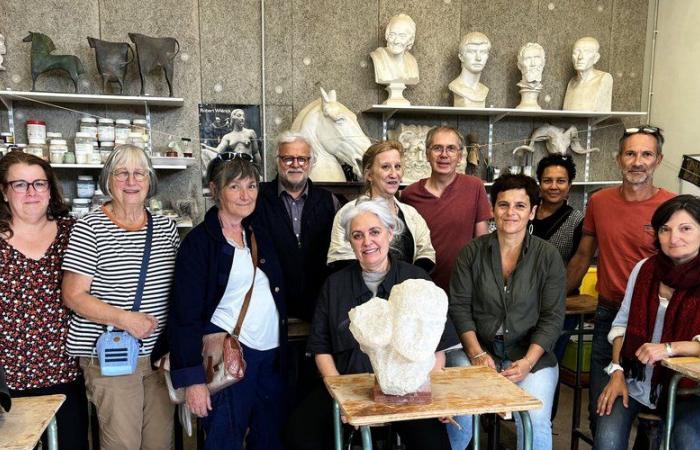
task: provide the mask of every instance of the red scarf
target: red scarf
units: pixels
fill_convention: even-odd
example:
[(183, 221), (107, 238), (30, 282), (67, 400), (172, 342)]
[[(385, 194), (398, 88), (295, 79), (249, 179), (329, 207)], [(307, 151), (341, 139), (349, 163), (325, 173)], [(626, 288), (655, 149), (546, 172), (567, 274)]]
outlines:
[[(690, 341), (695, 336), (700, 334), (700, 254), (687, 263), (676, 265), (663, 252), (649, 258), (641, 267), (636, 280), (630, 306), (630, 311), (621, 354), (621, 363), (625, 370), (626, 377), (633, 378), (641, 381), (645, 379), (645, 367), (635, 356), (636, 350), (645, 343), (651, 342), (659, 303), (659, 286), (661, 282), (674, 289), (665, 314), (661, 342)], [(650, 399), (651, 403), (657, 403), (658, 385), (667, 387), (672, 372), (658, 364), (653, 368)]]

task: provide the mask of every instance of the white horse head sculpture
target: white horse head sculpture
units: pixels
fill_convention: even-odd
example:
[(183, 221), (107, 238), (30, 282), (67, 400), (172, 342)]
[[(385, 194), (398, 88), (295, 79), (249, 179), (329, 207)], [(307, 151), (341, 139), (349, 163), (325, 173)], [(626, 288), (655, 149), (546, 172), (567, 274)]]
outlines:
[(364, 153), (371, 143), (358, 124), (355, 114), (336, 100), (336, 92), (332, 89), (328, 94), (321, 88), (322, 97), (312, 102), (302, 109), (295, 119), (291, 127), (292, 131), (303, 133), (310, 142), (316, 157), (316, 162), (309, 175), (313, 181), (328, 181), (345, 182), (346, 178), (341, 166), (342, 162), (351, 167), (354, 174), (360, 179), (362, 178), (361, 161)]

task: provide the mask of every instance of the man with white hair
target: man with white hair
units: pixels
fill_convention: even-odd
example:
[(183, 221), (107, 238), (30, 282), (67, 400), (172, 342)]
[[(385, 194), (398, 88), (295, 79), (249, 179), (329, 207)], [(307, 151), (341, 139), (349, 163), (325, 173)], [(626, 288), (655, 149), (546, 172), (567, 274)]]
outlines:
[(326, 264), (326, 259), (334, 217), (340, 205), (336, 197), (327, 190), (315, 186), (308, 176), (315, 161), (313, 151), (305, 136), (300, 133), (286, 131), (279, 135), (276, 158), (278, 176), (274, 180), (260, 184), (260, 192), (254, 218), (265, 226), (275, 245), (284, 274), (287, 307), (289, 317), (310, 321), (315, 307), (315, 303), (320, 287), (330, 272)]

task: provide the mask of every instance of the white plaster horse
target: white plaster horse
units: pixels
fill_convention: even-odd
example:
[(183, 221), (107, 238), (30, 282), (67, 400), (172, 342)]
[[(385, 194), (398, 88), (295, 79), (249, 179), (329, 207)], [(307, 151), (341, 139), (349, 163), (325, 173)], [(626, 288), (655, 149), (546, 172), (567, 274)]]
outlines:
[(321, 87), (321, 98), (315, 100), (302, 109), (296, 117), (291, 127), (292, 131), (304, 133), (312, 147), (316, 157), (316, 162), (309, 175), (313, 181), (334, 182), (345, 182), (346, 178), (340, 163), (348, 164), (358, 179), (362, 179), (361, 161), (364, 153), (371, 143), (358, 124), (355, 114), (336, 100), (336, 93), (333, 89), (327, 93)]
[(585, 149), (582, 145), (578, 136), (578, 131), (574, 126), (570, 126), (566, 131), (553, 125), (548, 124), (538, 128), (533, 132), (528, 145), (521, 145), (513, 150), (513, 154), (519, 151), (524, 150), (531, 152), (535, 150), (534, 146), (535, 142), (544, 141), (547, 149), (548, 153), (553, 154), (557, 153), (562, 155), (566, 155), (569, 146), (573, 152), (579, 154), (585, 154), (600, 150), (596, 148)]

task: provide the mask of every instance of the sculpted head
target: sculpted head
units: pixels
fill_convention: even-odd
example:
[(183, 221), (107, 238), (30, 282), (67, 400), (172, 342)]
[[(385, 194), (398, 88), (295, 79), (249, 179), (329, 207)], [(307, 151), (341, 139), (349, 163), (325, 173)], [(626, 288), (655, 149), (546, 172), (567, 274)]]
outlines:
[(491, 46), (491, 42), (486, 35), (480, 32), (470, 32), (464, 36), (460, 44), (459, 53), (459, 58), (462, 64), (462, 67), (472, 73), (477, 74), (482, 71), (488, 59)]
[(545, 62), (545, 52), (542, 46), (536, 43), (527, 43), (519, 49), (518, 58), (518, 67), (522, 74), (523, 80), (529, 83), (537, 82), (541, 81)]
[(387, 51), (394, 55), (401, 55), (410, 50), (414, 44), (416, 29), (416, 25), (412, 18), (402, 13), (394, 16), (390, 19), (385, 32), (386, 46)]
[(572, 62), (575, 69), (579, 72), (586, 71), (594, 67), (600, 57), (599, 50), (600, 46), (598, 41), (592, 37), (584, 37), (575, 42), (572, 53)]

